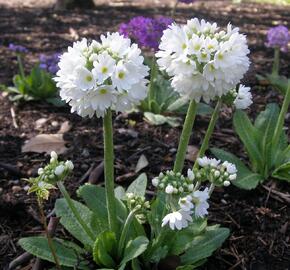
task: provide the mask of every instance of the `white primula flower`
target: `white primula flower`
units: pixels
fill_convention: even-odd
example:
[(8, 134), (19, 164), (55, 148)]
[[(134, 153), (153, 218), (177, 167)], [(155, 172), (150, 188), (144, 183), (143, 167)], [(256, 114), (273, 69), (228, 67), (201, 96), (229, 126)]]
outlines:
[(54, 172), (55, 174), (55, 175), (59, 176), (60, 175), (64, 172), (65, 168), (63, 165), (60, 165), (56, 167)]
[(237, 95), (234, 101), (234, 104), (237, 109), (245, 109), (249, 107), (253, 102), (252, 99), (252, 95), (250, 91), (250, 87), (245, 87), (244, 85), (240, 85), (238, 91)]
[(155, 188), (156, 187), (159, 185), (159, 181), (158, 177), (156, 177), (152, 179), (152, 184)]
[(237, 173), (237, 169), (235, 165), (227, 161), (224, 161), (222, 164), (226, 169), (229, 174), (235, 174)]
[(206, 102), (222, 96), (226, 94), (238, 84), (249, 67), (248, 49), (246, 37), (239, 33), (239, 28), (234, 28), (229, 24), (226, 30), (219, 30), (216, 23), (212, 24), (203, 20), (199, 21), (196, 17), (195, 19), (188, 20), (186, 25), (182, 26), (174, 24), (164, 31), (159, 47), (159, 51), (156, 54), (158, 64), (161, 70), (165, 70), (172, 79), (171, 84), (175, 91), (177, 91), (181, 96), (199, 102), (201, 98)]
[(60, 58), (59, 69), (54, 79), (60, 89), (60, 96), (64, 100), (71, 106), (71, 112), (76, 112), (83, 117), (87, 116), (91, 117), (95, 115), (102, 118), (108, 109), (124, 112), (139, 104), (147, 95), (148, 73), (149, 68), (143, 64), (144, 60), (140, 50), (136, 44), (131, 44), (130, 39), (126, 38), (118, 33), (108, 33), (101, 36), (101, 42), (93, 41), (90, 43), (85, 39), (74, 43)]
[(192, 197), (189, 195), (185, 196), (187, 197), (180, 198), (178, 203), (183, 211), (189, 211), (193, 209), (194, 208), (194, 204), (192, 202)]
[(187, 178), (188, 176), (189, 180), (193, 181), (195, 178), (194, 172), (190, 169), (188, 169), (187, 174)]
[(163, 227), (168, 224), (170, 228), (170, 229), (175, 230), (175, 229), (180, 230), (187, 227), (189, 222), (193, 222), (192, 221), (191, 213), (193, 212), (180, 210), (168, 214), (163, 218), (161, 227), (162, 226)]
[(94, 68), (92, 69), (92, 73), (93, 73), (98, 83), (102, 84), (108, 77), (112, 75), (115, 69), (115, 65), (116, 61), (105, 51), (105, 52), (95, 57), (96, 61), (93, 62)]
[(209, 206), (209, 203), (208, 205), (207, 199), (209, 199), (208, 188), (206, 188), (202, 191), (195, 191), (192, 195), (193, 203), (194, 201), (195, 216), (203, 218), (204, 216), (208, 214), (207, 208), (208, 210)]
[(210, 158), (209, 158), (205, 156), (201, 158), (198, 158), (197, 160), (198, 164), (200, 165), (198, 166), (204, 167), (208, 166), (210, 163)]
[(79, 88), (84, 91), (94, 88), (94, 87), (96, 84), (93, 74), (86, 68), (81, 66), (80, 66), (76, 68), (74, 72), (75, 80), (75, 85)]

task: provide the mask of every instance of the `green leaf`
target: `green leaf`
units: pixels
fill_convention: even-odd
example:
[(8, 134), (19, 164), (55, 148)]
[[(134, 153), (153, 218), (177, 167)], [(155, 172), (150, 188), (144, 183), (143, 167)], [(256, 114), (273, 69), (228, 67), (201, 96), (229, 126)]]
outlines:
[(127, 189), (126, 193), (133, 193), (134, 195), (142, 197), (145, 196), (146, 189), (147, 185), (147, 175), (144, 173), (143, 173), (136, 178), (138, 179), (136, 179), (131, 183)]
[(180, 97), (171, 104), (168, 106), (167, 110), (172, 112), (177, 111), (183, 107), (184, 106), (188, 104), (188, 99), (183, 97)]
[(205, 230), (207, 225), (207, 221), (204, 219), (196, 219), (190, 225), (190, 226), (180, 231), (177, 231), (172, 234), (171, 238), (166, 240), (166, 244), (168, 245), (170, 254), (179, 255), (184, 252), (187, 248), (189, 248), (195, 236), (199, 235), (200, 234)]
[(115, 197), (120, 200), (124, 199), (126, 194), (126, 193), (125, 189), (121, 186), (117, 186), (114, 191)]
[(281, 180), (287, 180), (285, 181), (290, 182), (290, 161), (288, 162), (283, 164), (277, 168), (276, 168), (272, 174), (273, 177)]
[(154, 201), (151, 205), (151, 210), (148, 217), (151, 228), (153, 233), (156, 237), (160, 234), (161, 230), (161, 226), (162, 220), (166, 212), (166, 208), (165, 197), (164, 193), (159, 192), (156, 197)]
[[(65, 241), (60, 239), (54, 238), (53, 242), (60, 265), (64, 266), (73, 267), (77, 267), (80, 269), (89, 269), (85, 264), (89, 262), (84, 262), (84, 258), (81, 255), (85, 252), (75, 244), (68, 241)], [(47, 261), (54, 262), (54, 260), (48, 245), (47, 237), (37, 236), (35, 237), (30, 237), (19, 239), (19, 243), (22, 248), (33, 255), (37, 257)]]
[(261, 133), (252, 124), (245, 112), (241, 111), (242, 110), (237, 110), (234, 115), (233, 122), (235, 129), (243, 143), (246, 149), (248, 154), (251, 161), (252, 167), (255, 172), (258, 170), (258, 171), (262, 172), (264, 167), (263, 165), (264, 163), (262, 151), (259, 146), (262, 136), (261, 138)]
[(182, 264), (187, 265), (193, 264), (212, 255), (212, 254), (215, 250), (219, 248), (229, 235), (229, 229), (225, 228), (217, 228), (216, 226), (212, 226), (207, 228), (204, 234), (195, 237), (193, 241), (192, 242), (191, 247), (186, 250), (185, 254), (184, 254), (180, 257), (181, 259)]
[[(87, 184), (80, 187), (77, 192), (79, 196), (80, 196), (84, 199), (85, 203), (89, 208), (89, 209), (93, 211), (98, 218), (98, 221), (101, 227), (106, 229), (108, 226), (107, 205), (106, 207), (106, 193), (105, 188), (94, 185), (88, 184)], [(120, 200), (116, 199), (116, 203), (117, 213), (118, 217), (122, 220), (125, 220), (127, 216), (127, 212), (126, 208), (122, 202)]]
[(237, 174), (237, 180), (231, 182), (236, 186), (240, 188), (249, 190), (252, 189), (256, 188), (258, 184), (264, 180), (262, 176), (256, 173), (251, 172), (248, 168), (239, 158), (232, 154), (223, 150), (216, 148), (210, 148), (211, 152), (219, 159), (223, 161), (228, 161), (236, 165), (238, 171)]
[(138, 257), (140, 255), (146, 250), (149, 243), (149, 240), (144, 236), (139, 236), (133, 240), (129, 241), (124, 251), (123, 260), (122, 258), (121, 265), (125, 264), (133, 259)]
[(176, 117), (164, 116), (159, 114), (155, 114), (150, 112), (145, 112), (144, 115), (144, 120), (153, 125), (160, 125), (167, 124), (171, 126), (172, 127), (176, 127), (180, 126), (181, 122), (180, 118)]
[[(77, 221), (74, 215), (68, 205), (65, 199), (58, 199), (55, 204), (56, 216), (61, 217), (60, 222), (70, 233), (84, 245), (87, 249), (91, 249), (94, 244), (92, 240), (83, 229), (81, 225)], [(95, 227), (96, 221), (93, 220), (96, 218), (90, 210), (84, 205), (76, 201), (72, 200), (81, 217), (96, 235), (101, 231), (96, 225)]]
[(290, 79), (288, 79), (284, 76), (275, 75), (271, 74), (270, 74), (266, 77), (270, 84), (271, 84), (279, 91), (285, 96), (288, 86), (289, 82), (290, 84)]
[(116, 264), (113, 258), (114, 257), (116, 256), (116, 252), (117, 244), (115, 233), (114, 233), (110, 231), (104, 231), (98, 235), (94, 244), (93, 251), (93, 257), (95, 262), (100, 265), (105, 265), (103, 266), (113, 268), (117, 265)]

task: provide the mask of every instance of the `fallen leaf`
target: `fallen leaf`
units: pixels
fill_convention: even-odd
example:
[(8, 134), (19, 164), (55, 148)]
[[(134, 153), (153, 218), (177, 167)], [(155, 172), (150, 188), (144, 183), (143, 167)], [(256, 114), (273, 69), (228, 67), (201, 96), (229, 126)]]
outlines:
[(188, 160), (194, 162), (196, 160), (198, 153), (199, 149), (195, 146), (191, 145), (188, 145), (187, 150), (186, 156), (186, 160)]
[(61, 154), (63, 153), (68, 149), (65, 145), (65, 141), (63, 139), (63, 134), (41, 134), (32, 138), (28, 141), (26, 142), (22, 148), (22, 152), (31, 152), (42, 153), (44, 152), (50, 154), (52, 150), (53, 152), (54, 150), (57, 154)]
[(59, 132), (58, 130), (58, 134), (63, 134), (69, 131), (70, 131), (71, 127), (71, 125), (69, 121), (64, 121), (66, 122), (63, 122), (61, 126)]
[(145, 155), (142, 154), (139, 159), (136, 166), (135, 171), (136, 173), (140, 171), (147, 166), (148, 166), (149, 163)]

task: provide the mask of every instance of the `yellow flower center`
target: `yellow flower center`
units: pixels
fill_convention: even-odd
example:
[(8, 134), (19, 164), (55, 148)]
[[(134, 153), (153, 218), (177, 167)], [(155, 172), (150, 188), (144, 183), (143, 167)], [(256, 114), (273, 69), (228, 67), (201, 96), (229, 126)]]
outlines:
[(224, 58), (223, 54), (219, 53), (218, 55), (218, 59), (221, 60), (223, 60), (223, 56)]
[(106, 67), (102, 67), (101, 72), (104, 74), (108, 72), (108, 68)]
[(194, 46), (194, 50), (196, 51), (200, 50), (201, 46), (198, 44)]
[(187, 48), (187, 46), (184, 42), (182, 45), (182, 48), (183, 50)]
[(89, 75), (86, 77), (86, 81), (91, 82), (93, 78), (91, 77), (93, 76)]
[(99, 93), (103, 95), (107, 93), (107, 89), (103, 88), (99, 90)]
[(123, 79), (125, 77), (125, 73), (123, 72), (119, 72), (118, 74), (118, 78), (121, 79)]

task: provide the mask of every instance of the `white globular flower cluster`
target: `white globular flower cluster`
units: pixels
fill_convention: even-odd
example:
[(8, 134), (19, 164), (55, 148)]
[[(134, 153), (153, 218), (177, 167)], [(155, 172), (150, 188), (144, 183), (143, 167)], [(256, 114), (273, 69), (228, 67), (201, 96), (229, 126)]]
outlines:
[(180, 173), (175, 173), (172, 171), (167, 171), (164, 173), (160, 173), (159, 176), (152, 179), (152, 185), (161, 190), (165, 191), (166, 194), (181, 194), (191, 192), (193, 191), (194, 187), (193, 181), (194, 181), (196, 177), (192, 170), (189, 169), (186, 177), (184, 176)]
[(136, 44), (131, 44), (130, 39), (126, 38), (118, 33), (109, 33), (100, 36), (100, 42), (94, 41), (89, 43), (86, 38), (76, 42), (60, 57), (59, 70), (56, 75), (55, 80), (60, 90), (60, 96), (64, 100), (71, 106), (71, 111), (76, 112), (82, 117), (95, 115), (98, 117), (103, 117), (108, 108), (120, 112), (124, 112), (131, 109), (147, 96), (147, 81), (145, 78), (148, 74), (149, 68), (143, 64), (144, 59), (141, 55), (141, 51)]
[(235, 101), (234, 99), (234, 104), (237, 109), (246, 109), (253, 103), (252, 99), (252, 95), (250, 91), (250, 87), (247, 87), (243, 85), (240, 85), (236, 94)]
[(164, 31), (159, 48), (159, 50), (156, 54), (158, 64), (161, 70), (165, 70), (172, 79), (171, 85), (181, 96), (198, 102), (202, 99), (206, 102), (226, 94), (238, 84), (249, 67), (249, 60), (248, 56), (249, 51), (245, 35), (239, 33), (239, 28), (233, 28), (230, 23), (225, 30), (220, 30), (215, 22), (212, 24), (203, 20), (199, 21), (196, 17), (195, 19), (188, 20), (186, 25), (181, 26), (174, 24)]
[(202, 168), (200, 172), (203, 178), (208, 180), (215, 185), (220, 186), (229, 186), (231, 181), (234, 181), (237, 177), (237, 170), (235, 165), (225, 160), (222, 164), (221, 161), (214, 158), (202, 157), (204, 158), (198, 158), (198, 163)]

